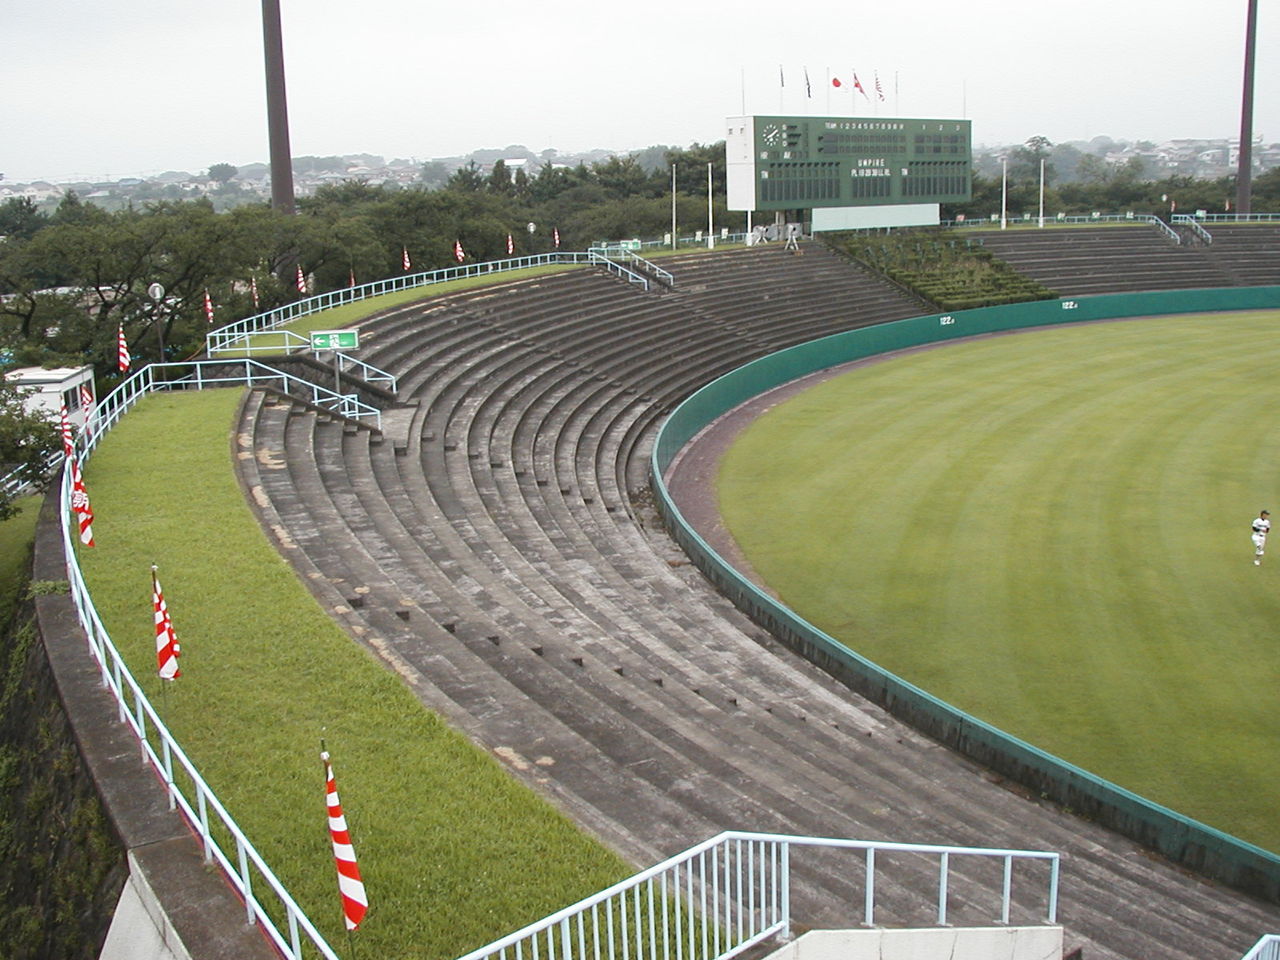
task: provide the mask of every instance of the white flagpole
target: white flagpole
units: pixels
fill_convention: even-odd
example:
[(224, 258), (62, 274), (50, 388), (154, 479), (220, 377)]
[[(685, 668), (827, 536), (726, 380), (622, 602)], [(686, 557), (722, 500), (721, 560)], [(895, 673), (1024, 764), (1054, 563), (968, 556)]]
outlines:
[(1043, 157), (1040, 160), (1039, 204), (1039, 228), (1044, 229), (1044, 207), (1045, 185), (1045, 161)]
[(829, 117), (831, 113), (831, 72), (830, 67), (826, 67), (826, 113)]
[(672, 249), (675, 251), (677, 244), (676, 202), (676, 164), (672, 163), (672, 173), (671, 205), (671, 241)]
[(709, 250), (714, 248), (714, 234), (713, 217), (712, 194), (712, 173), (713, 165), (709, 161), (707, 165), (708, 179), (708, 228), (707, 245)]
[(1007, 229), (1007, 157), (1001, 157), (1002, 169), (1001, 219), (1000, 221), (1002, 230)]

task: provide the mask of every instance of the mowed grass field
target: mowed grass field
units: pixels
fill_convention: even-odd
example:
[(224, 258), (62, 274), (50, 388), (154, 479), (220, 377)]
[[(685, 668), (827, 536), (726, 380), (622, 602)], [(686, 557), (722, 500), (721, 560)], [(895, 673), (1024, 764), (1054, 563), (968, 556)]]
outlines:
[(1280, 368), (1280, 311), (1144, 319), (1064, 327), (960, 342), (871, 364), (830, 380), (768, 411), (737, 440), (722, 464), (717, 491), (727, 526), (758, 573), (796, 612), (874, 661), (988, 722), (1148, 798), (1268, 849), (1280, 852), (1276, 786), (1280, 779), (1280, 536), (1261, 567), (1254, 567), (1249, 523), (1263, 507), (1280, 512)]

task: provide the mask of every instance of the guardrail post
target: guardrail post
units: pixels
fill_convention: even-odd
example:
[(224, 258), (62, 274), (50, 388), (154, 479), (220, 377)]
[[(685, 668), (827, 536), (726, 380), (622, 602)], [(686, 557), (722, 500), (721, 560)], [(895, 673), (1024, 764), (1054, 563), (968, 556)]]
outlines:
[(781, 910), (781, 922), (782, 926), (780, 934), (783, 940), (791, 940), (790, 882), (790, 844), (784, 841), (780, 846), (780, 865), (779, 894)]
[(866, 876), (864, 900), (864, 924), (872, 927), (874, 920), (874, 888), (875, 848), (869, 846), (866, 851)]
[(244, 896), (247, 915), (247, 923), (252, 926), (256, 924), (256, 916), (252, 891), (251, 878), (245, 845), (245, 841), (242, 837), (236, 836), (236, 843), (242, 886), (242, 892)]
[(946, 926), (949, 858), (949, 852), (943, 852), (940, 857), (939, 891), (938, 902), (938, 926)]
[(1051, 866), (1050, 885), (1048, 897), (1049, 901), (1047, 923), (1057, 924), (1057, 908), (1059, 879), (1060, 857), (1056, 855), (1051, 860)]
[(1002, 899), (1001, 923), (1005, 925), (1009, 924), (1010, 914), (1010, 908), (1012, 873), (1012, 856), (1004, 856), (1004, 869)]

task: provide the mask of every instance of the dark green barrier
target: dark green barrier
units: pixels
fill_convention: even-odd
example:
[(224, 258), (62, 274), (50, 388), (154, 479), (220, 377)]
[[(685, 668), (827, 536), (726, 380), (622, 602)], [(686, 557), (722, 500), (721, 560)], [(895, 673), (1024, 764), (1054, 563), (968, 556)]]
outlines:
[(927, 734), (1009, 778), (1196, 871), (1272, 902), (1280, 903), (1280, 857), (1198, 822), (1112, 784), (964, 713), (874, 664), (788, 610), (736, 572), (684, 521), (662, 479), (680, 449), (706, 425), (738, 405), (774, 387), (825, 368), (887, 352), (968, 336), (1054, 324), (1168, 314), (1280, 308), (1280, 286), (1098, 296), (1038, 302), (929, 315), (855, 330), (803, 344), (754, 361), (707, 385), (676, 408), (660, 431), (653, 454), (652, 471), (657, 504), (677, 541), (710, 580), (754, 621), (855, 690)]

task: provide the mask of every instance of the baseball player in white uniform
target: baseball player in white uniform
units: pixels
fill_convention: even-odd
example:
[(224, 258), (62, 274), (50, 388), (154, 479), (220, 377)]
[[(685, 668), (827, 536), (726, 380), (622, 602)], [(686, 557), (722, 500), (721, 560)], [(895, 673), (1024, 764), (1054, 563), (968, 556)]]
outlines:
[(1263, 509), (1252, 524), (1252, 541), (1255, 547), (1255, 554), (1254, 565), (1260, 565), (1265, 549), (1266, 539), (1270, 528), (1269, 511)]

